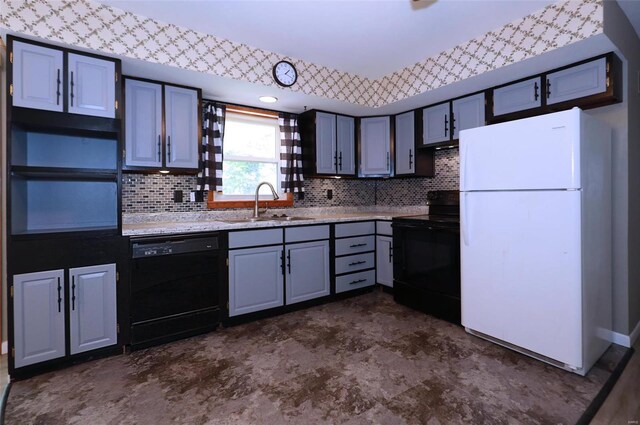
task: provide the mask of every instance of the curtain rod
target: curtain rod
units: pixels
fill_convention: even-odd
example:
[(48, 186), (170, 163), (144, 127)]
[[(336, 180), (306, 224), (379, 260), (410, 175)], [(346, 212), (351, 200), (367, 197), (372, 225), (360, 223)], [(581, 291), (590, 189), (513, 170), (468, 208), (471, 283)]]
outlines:
[(257, 111), (263, 111), (273, 113), (278, 113), (276, 114), (282, 113), (295, 115), (299, 115), (299, 113), (295, 113), (266, 108), (256, 107), (233, 103), (219, 101), (208, 99), (202, 98), (203, 103), (214, 103), (227, 105), (232, 107), (234, 106), (238, 107), (243, 108), (253, 109)]

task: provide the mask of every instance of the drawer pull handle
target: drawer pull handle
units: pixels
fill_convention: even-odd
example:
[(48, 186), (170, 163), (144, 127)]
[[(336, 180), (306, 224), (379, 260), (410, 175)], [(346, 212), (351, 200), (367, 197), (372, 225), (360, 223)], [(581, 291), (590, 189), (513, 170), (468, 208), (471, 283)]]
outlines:
[(57, 279), (57, 291), (58, 297), (57, 301), (58, 305), (58, 311), (60, 314), (61, 310), (61, 304), (62, 300), (61, 295), (61, 284), (59, 276)]
[(75, 282), (75, 276), (72, 276), (72, 298), (71, 296), (72, 302), (72, 310), (75, 310), (75, 302), (76, 298), (75, 291), (76, 287)]
[(354, 248), (368, 245), (365, 243), (358, 243), (360, 244), (356, 244), (350, 245), (350, 248)]
[(349, 266), (353, 266), (363, 264), (367, 262), (365, 261), (355, 261), (357, 262), (353, 262), (348, 264)]
[(360, 280), (356, 280), (349, 282), (349, 285), (357, 284), (360, 283), (365, 282), (368, 280), (366, 279), (358, 279)]

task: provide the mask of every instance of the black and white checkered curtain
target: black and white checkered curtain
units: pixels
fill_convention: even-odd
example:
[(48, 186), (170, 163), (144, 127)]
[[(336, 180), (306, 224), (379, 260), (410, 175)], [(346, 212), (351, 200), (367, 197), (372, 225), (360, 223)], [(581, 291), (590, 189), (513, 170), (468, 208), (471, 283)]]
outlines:
[(280, 160), (282, 178), (281, 187), (284, 192), (290, 192), (299, 193), (302, 197), (304, 191), (302, 161), (302, 150), (296, 115), (281, 113), (279, 115), (279, 122), (281, 143)]
[(225, 117), (225, 106), (212, 103), (204, 104), (203, 113), (203, 130), (200, 171), (197, 178), (198, 190), (202, 191), (209, 190), (222, 191), (223, 173), (222, 165), (223, 159), (223, 141)]

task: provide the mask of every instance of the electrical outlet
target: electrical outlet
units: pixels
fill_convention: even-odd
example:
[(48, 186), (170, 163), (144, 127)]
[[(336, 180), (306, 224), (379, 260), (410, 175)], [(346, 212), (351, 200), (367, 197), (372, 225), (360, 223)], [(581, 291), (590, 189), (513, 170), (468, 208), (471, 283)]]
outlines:
[(183, 192), (180, 190), (175, 190), (173, 196), (173, 201), (176, 203), (182, 203), (183, 201)]
[(196, 202), (196, 192), (192, 192), (194, 191), (190, 192), (190, 200), (188, 201), (192, 202)]
[(327, 199), (331, 200), (333, 197), (333, 193), (332, 189), (328, 189), (327, 192)]

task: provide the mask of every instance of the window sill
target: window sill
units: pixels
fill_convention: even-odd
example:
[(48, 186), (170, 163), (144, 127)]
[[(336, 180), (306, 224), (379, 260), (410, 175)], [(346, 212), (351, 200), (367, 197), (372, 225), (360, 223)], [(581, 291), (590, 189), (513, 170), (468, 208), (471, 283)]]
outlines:
[[(208, 194), (207, 207), (210, 209), (239, 208), (253, 208), (255, 203), (253, 200), (215, 200), (215, 191), (209, 191)], [(259, 201), (259, 207), (264, 208), (289, 207), (293, 207), (293, 193), (286, 193), (284, 199), (282, 197), (278, 200), (263, 200)]]

